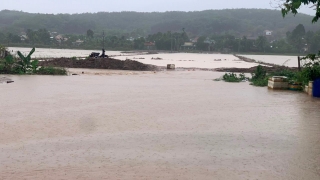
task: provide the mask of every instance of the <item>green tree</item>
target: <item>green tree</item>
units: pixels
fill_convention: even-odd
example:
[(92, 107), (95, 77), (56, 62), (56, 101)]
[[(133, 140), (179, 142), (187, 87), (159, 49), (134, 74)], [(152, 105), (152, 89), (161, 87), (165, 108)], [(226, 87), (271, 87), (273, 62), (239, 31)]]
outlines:
[[(320, 52), (318, 48), (318, 54), (311, 54), (307, 55), (304, 59), (306, 61), (302, 70), (301, 75), (302, 76), (305, 83), (310, 80), (314, 80), (320, 78)], [(318, 0), (286, 0), (284, 4), (283, 3), (284, 7), (282, 11), (284, 17), (288, 12), (291, 12), (295, 14), (298, 13), (298, 9), (300, 8), (302, 4), (306, 5), (310, 5), (311, 4), (315, 7), (316, 13), (312, 21), (314, 23), (318, 21), (320, 16), (320, 1)]]
[(267, 44), (268, 43), (266, 37), (264, 36), (259, 36), (257, 40), (256, 39), (257, 46), (259, 51), (261, 51), (265, 52)]
[(140, 50), (144, 49), (144, 47), (145, 39), (142, 37), (139, 38), (134, 40), (134, 49), (139, 49)]
[(301, 50), (303, 47), (306, 41), (305, 38), (306, 32), (304, 26), (301, 24), (300, 24), (291, 32), (293, 33), (289, 33), (287, 34), (288, 38), (288, 41), (295, 47), (297, 51), (301, 51)]
[(5, 48), (7, 47), (5, 47), (0, 44), (0, 58), (4, 58), (5, 57), (5, 53), (7, 49)]
[(90, 29), (88, 30), (87, 31), (87, 37), (92, 39), (93, 37), (94, 39), (94, 32)]
[(200, 36), (202, 37), (199, 37), (196, 44), (196, 48), (199, 50), (207, 50), (208, 49), (208, 45), (204, 42), (206, 39), (206, 37), (204, 36)]
[(313, 23), (317, 22), (320, 17), (320, 1), (318, 0), (281, 0), (283, 1), (282, 8), (282, 12), (283, 16), (285, 16), (290, 12), (294, 14), (296, 14), (298, 13), (298, 9), (303, 5), (311, 5), (316, 8), (316, 11), (313, 19), (312, 20)]
[(35, 32), (38, 38), (37, 41), (38, 39), (38, 43), (47, 44), (51, 43), (50, 42), (50, 34), (47, 29), (40, 29)]

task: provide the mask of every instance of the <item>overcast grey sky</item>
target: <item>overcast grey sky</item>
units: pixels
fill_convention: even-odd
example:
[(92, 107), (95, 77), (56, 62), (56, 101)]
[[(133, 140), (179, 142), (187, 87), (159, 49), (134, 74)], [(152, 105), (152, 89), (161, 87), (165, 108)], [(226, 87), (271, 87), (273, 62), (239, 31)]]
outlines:
[[(274, 1), (273, 5), (275, 6), (276, 4), (274, 0), (0, 0), (1, 7), (0, 5), (1, 10), (5, 9), (22, 11), (26, 12), (37, 13), (47, 13), (51, 14), (62, 13), (74, 13), (97, 12), (105, 11), (109, 12), (120, 11), (129, 11), (150, 12), (157, 11), (161, 12), (168, 11), (198, 11), (212, 9), (222, 9), (245, 8), (262, 8), (275, 9), (270, 5), (270, 1)], [(313, 14), (313, 10), (309, 8), (303, 8), (302, 12), (309, 14)]]

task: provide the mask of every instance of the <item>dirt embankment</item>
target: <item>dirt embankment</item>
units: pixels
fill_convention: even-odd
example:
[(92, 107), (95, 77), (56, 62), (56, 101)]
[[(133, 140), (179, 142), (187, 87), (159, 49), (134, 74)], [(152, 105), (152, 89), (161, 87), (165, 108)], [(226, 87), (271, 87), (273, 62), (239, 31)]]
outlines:
[[(270, 63), (260, 62), (255, 61), (257, 60), (252, 59), (237, 55), (233, 55), (243, 61), (250, 63), (258, 63), (264, 66), (264, 69), (269, 73), (278, 72), (283, 70), (298, 71), (298, 67), (292, 67), (282, 66)], [(227, 72), (244, 73), (252, 73), (256, 71), (257, 66), (253, 66), (255, 67), (247, 68), (219, 68), (215, 69), (215, 71), (222, 72)]]
[(153, 71), (158, 70), (158, 67), (153, 65), (144, 64), (137, 61), (131, 60), (127, 60), (123, 61), (115, 59), (109, 58), (89, 58), (81, 60), (78, 60), (70, 58), (57, 58), (55, 59), (40, 61), (39, 64), (41, 66), (64, 67), (65, 68), (79, 68), (100, 69), (105, 69), (122, 70), (126, 70), (147, 71)]
[[(219, 68), (215, 69), (215, 71), (222, 72), (226, 72), (243, 73), (252, 73), (256, 71), (257, 66), (253, 66), (255, 67), (247, 68)], [(278, 72), (283, 70), (298, 71), (298, 68), (295, 68), (283, 66), (277, 66), (271, 67), (265, 66), (263, 67), (267, 72), (268, 73)]]

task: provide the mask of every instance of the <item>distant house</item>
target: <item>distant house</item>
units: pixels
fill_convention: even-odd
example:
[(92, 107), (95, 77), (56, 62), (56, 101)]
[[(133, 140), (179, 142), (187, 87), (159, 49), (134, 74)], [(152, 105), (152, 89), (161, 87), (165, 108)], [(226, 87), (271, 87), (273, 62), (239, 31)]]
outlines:
[(272, 36), (273, 31), (267, 30), (265, 30), (264, 33), (265, 36)]
[(155, 50), (156, 48), (155, 43), (153, 42), (146, 42), (144, 43), (145, 49), (150, 50)]
[(28, 39), (27, 35), (21, 35), (20, 37), (22, 42), (23, 41), (24, 41)]
[(56, 37), (55, 35), (55, 40), (60, 43), (62, 42), (64, 38), (63, 37), (62, 35), (57, 35)]
[(76, 41), (71, 43), (74, 44), (72, 45), (78, 46), (84, 43), (85, 42), (79, 39)]
[(132, 37), (126, 39), (129, 41), (133, 41), (136, 40)]
[(193, 42), (185, 42), (181, 47), (181, 49), (186, 50), (191, 50), (195, 49), (195, 46)]
[(50, 32), (49, 30), (50, 36), (57, 36), (59, 34), (56, 32)]
[(199, 38), (200, 37), (195, 37), (197, 38), (191, 39), (189, 40), (193, 43), (197, 43), (197, 42)]
[(215, 44), (215, 41), (209, 38), (206, 38), (204, 42), (204, 43), (209, 44)]

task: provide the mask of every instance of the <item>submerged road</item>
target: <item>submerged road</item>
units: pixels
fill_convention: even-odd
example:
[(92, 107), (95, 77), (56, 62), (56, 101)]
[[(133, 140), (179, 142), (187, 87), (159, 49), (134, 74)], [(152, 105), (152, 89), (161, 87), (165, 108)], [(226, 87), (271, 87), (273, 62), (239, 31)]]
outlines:
[(190, 72), (186, 71), (172, 72), (139, 72), (103, 71), (94, 74), (91, 70), (88, 74), (77, 76), (8, 76), (16, 82), (9, 84), (0, 84), (0, 180), (23, 179), (37, 180), (48, 179), (80, 179), (196, 179), (207, 180), (218, 179), (243, 179), (320, 180), (320, 100), (312, 98), (303, 93), (288, 91), (272, 91), (265, 88), (252, 87), (246, 83), (229, 83), (212, 81), (212, 79), (219, 77), (221, 73), (200, 71)]

